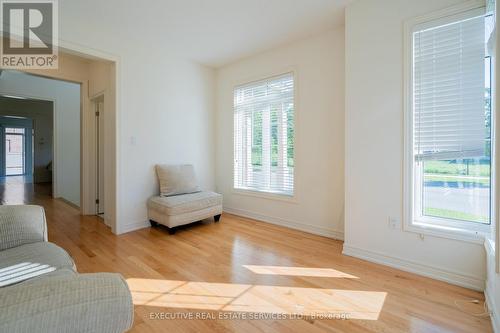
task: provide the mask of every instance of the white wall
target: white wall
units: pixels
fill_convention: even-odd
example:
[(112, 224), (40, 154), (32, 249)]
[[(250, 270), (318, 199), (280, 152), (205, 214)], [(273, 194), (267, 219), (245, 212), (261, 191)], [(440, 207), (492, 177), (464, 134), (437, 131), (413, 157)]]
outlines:
[(55, 105), (55, 158), (56, 178), (54, 184), (54, 195), (65, 199), (76, 205), (80, 206), (80, 86), (77, 84), (43, 78), (18, 72), (4, 71), (0, 79), (0, 93), (10, 95), (18, 95), (42, 99), (53, 100)]
[(461, 2), (460, 0), (380, 0), (376, 1), (360, 0), (347, 7), (346, 14), (346, 190), (345, 199), (346, 223), (344, 252), (384, 263), (478, 289), (483, 289), (486, 269), (483, 245), (427, 236), (421, 240), (418, 234), (388, 228), (389, 215), (402, 219), (403, 194), (403, 20), (431, 12)]
[(153, 195), (158, 195), (159, 191), (154, 165), (163, 163), (168, 164), (186, 163), (193, 164), (201, 188), (211, 190), (215, 188), (214, 182), (213, 111), (213, 95), (214, 79), (213, 70), (187, 62), (178, 62), (164, 64), (158, 68), (154, 66), (122, 68), (129, 73), (133, 81), (123, 80), (122, 100), (118, 115), (120, 124), (119, 129), (120, 154), (119, 166), (120, 172), (119, 187), (120, 203), (118, 212), (120, 223), (125, 223), (122, 230), (129, 230), (141, 225), (148, 225), (147, 221), (146, 200)]
[[(343, 234), (344, 112), (344, 29), (340, 28), (302, 41), (274, 49), (268, 52), (249, 58), (219, 69), (217, 73), (216, 162), (216, 178), (217, 190), (224, 195), (224, 207), (225, 211), (247, 216), (315, 233), (337, 238), (341, 238)], [(296, 203), (233, 193), (233, 91), (235, 85), (289, 71), (291, 69), (296, 71), (296, 99), (295, 103), (296, 129), (295, 151), (296, 175)]]
[(29, 100), (23, 100), (7, 98), (0, 98), (0, 115), (16, 116), (25, 117), (33, 120), (34, 136), (34, 143), (33, 147), (34, 153), (34, 159), (33, 163), (34, 171), (34, 182), (52, 182), (52, 173), (47, 167), (53, 158), (53, 107), (52, 102)]

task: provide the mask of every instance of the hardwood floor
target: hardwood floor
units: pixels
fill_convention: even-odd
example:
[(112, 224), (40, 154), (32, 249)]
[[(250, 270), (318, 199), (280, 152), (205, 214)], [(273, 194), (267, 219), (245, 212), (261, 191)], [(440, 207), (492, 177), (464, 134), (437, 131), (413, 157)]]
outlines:
[[(135, 320), (132, 332), (360, 332), (492, 332), (490, 319), (469, 314), (483, 312), (484, 294), (342, 255), (342, 242), (223, 213), (220, 223), (203, 222), (181, 229), (171, 237), (164, 228), (147, 228), (119, 236), (114, 236), (98, 217), (80, 217), (77, 210), (62, 201), (51, 199), (47, 187), (27, 184), (0, 184), (0, 199), (3, 204), (34, 203), (44, 205), (47, 215), (50, 240), (66, 249), (74, 259), (80, 273), (108, 271), (123, 273), (132, 291), (135, 305)], [(350, 319), (321, 319), (311, 317), (282, 320), (255, 320), (247, 317), (272, 313), (333, 313), (350, 313)], [(220, 316), (234, 314), (247, 315), (246, 319), (229, 319)], [(480, 300), (480, 304), (461, 303), (472, 299)], [(464, 312), (457, 307), (456, 302), (460, 305)]]

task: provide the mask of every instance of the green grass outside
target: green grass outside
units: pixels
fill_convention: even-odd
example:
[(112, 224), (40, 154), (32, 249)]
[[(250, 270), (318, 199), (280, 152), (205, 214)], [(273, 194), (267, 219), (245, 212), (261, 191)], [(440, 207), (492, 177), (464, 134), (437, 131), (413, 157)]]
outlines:
[[(262, 165), (262, 149), (259, 147), (253, 147), (252, 150), (252, 156), (251, 154), (252, 161), (252, 165), (255, 167), (261, 167)], [(278, 164), (278, 149), (277, 145), (273, 145), (271, 151), (271, 165), (273, 166), (277, 166)], [(288, 167), (294, 167), (294, 152), (293, 148), (288, 148), (287, 151), (288, 163)]]
[(427, 174), (424, 176), (425, 182), (433, 181), (436, 182), (452, 182), (469, 183), (480, 184), (484, 186), (489, 186), (490, 184), (490, 179), (486, 177), (471, 178), (467, 178), (467, 176), (454, 176), (452, 175), (446, 176), (438, 174)]
[(456, 211), (448, 210), (444, 209), (427, 207), (424, 211), (424, 215), (431, 216), (445, 218), (468, 221), (483, 223), (489, 223), (489, 217), (485, 216), (481, 216), (473, 214)]
[(449, 161), (426, 161), (424, 164), (424, 173), (429, 174), (435, 174), (462, 175), (488, 177), (490, 176), (490, 164), (477, 164), (471, 163), (469, 164), (468, 173), (467, 172), (467, 163), (452, 163)]

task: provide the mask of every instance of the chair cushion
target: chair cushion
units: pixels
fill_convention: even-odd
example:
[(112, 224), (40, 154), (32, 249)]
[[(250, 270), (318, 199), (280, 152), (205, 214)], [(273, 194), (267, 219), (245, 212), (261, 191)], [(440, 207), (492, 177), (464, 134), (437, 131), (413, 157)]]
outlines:
[(0, 287), (20, 282), (62, 269), (76, 271), (75, 265), (71, 257), (61, 248), (54, 244), (47, 242), (38, 242), (36, 243), (28, 244), (2, 251), (0, 251)]
[(148, 202), (148, 207), (164, 214), (169, 215), (177, 215), (195, 211), (219, 205), (222, 205), (222, 195), (214, 192), (204, 191), (200, 192), (166, 197), (152, 197)]
[(200, 190), (195, 176), (194, 167), (191, 165), (157, 165), (156, 170), (160, 186), (160, 196), (167, 196), (183, 194), (197, 192)]

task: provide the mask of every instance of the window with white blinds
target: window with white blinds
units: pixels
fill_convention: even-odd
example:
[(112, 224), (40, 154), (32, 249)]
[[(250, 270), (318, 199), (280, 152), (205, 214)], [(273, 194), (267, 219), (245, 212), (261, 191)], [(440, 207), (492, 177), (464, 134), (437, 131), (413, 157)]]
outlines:
[(480, 15), (477, 10), (472, 11), (452, 22), (436, 22), (415, 28), (413, 35), (413, 72), (414, 144), (415, 158), (422, 160), (428, 160), (476, 157), (483, 156), (485, 148), (485, 113), (484, 109), (485, 91), (485, 32), (484, 9)]
[(293, 72), (239, 86), (234, 89), (234, 188), (293, 196), (294, 190), (294, 79)]
[(406, 69), (408, 83), (407, 96), (405, 168), (405, 225), (418, 231), (439, 230), (440, 234), (460, 233), (464, 231), (474, 237), (479, 232), (487, 232), (491, 221), (491, 173), (493, 157), (491, 147), (492, 128), (491, 59), (486, 53), (489, 34), (487, 27), (490, 17), (479, 2), (465, 2), (456, 6), (407, 21), (405, 26), (409, 65)]

